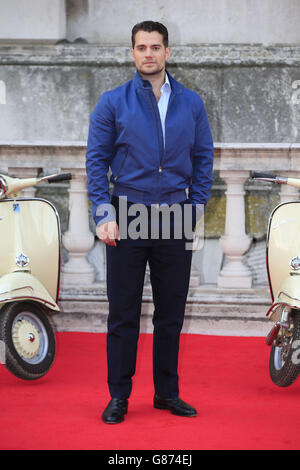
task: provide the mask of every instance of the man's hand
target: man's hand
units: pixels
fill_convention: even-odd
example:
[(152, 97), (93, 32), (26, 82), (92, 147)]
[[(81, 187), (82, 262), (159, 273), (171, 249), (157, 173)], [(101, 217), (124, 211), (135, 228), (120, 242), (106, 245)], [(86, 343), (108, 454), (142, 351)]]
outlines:
[(96, 231), (98, 238), (105, 243), (109, 245), (116, 246), (116, 241), (114, 240), (120, 240), (119, 233), (119, 229), (117, 224), (115, 221), (111, 221), (97, 226)]

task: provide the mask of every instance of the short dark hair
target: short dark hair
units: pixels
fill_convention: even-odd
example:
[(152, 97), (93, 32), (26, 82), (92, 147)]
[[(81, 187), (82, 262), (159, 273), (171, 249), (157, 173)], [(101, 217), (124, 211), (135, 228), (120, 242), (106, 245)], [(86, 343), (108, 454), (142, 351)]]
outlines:
[(163, 37), (163, 43), (166, 49), (168, 46), (168, 31), (166, 27), (161, 23), (152, 21), (142, 21), (144, 22), (137, 23), (132, 29), (132, 34), (131, 38), (132, 44), (132, 48), (134, 48), (135, 44), (135, 37), (137, 32), (140, 31), (151, 32), (156, 31), (162, 35)]

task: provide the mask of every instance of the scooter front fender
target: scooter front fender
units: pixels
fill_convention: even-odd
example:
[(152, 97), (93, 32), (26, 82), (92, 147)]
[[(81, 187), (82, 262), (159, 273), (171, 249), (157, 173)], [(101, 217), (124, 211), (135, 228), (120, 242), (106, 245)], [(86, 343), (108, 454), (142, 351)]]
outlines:
[(0, 278), (0, 304), (20, 300), (32, 300), (40, 303), (55, 311), (59, 311), (59, 307), (47, 291), (40, 281), (28, 272), (21, 271), (15, 272), (4, 275)]
[(297, 275), (291, 275), (284, 280), (279, 289), (276, 297), (272, 305), (267, 314), (272, 321), (278, 321), (280, 316), (281, 308), (285, 306), (295, 309), (300, 309), (300, 275), (296, 274)]

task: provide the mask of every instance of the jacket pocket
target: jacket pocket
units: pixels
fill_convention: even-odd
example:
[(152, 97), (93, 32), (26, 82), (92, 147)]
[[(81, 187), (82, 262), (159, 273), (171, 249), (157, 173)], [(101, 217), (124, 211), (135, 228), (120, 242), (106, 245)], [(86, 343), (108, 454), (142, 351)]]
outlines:
[(118, 179), (123, 168), (129, 152), (128, 151), (128, 147), (126, 147), (125, 155), (123, 159), (116, 175), (113, 180), (113, 181), (117, 181), (117, 179)]
[(193, 171), (193, 147), (191, 147), (183, 154), (182, 167), (181, 167), (186, 177), (188, 177), (188, 178), (192, 177)]

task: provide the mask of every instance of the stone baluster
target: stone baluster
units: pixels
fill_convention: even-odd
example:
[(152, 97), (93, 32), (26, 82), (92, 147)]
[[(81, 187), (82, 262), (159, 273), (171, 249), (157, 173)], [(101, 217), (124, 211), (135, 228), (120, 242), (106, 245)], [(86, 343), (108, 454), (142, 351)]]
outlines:
[(190, 284), (189, 282), (190, 287), (198, 287), (200, 282), (200, 274), (198, 270), (195, 266), (192, 266), (191, 269), (190, 280)]
[(244, 265), (243, 260), (244, 255), (249, 249), (251, 242), (251, 238), (246, 234), (245, 227), (245, 219), (244, 184), (250, 173), (246, 171), (225, 171), (220, 171), (220, 177), (227, 183), (226, 200), (225, 234), (221, 237), (220, 242), (222, 250), (225, 256), (224, 265), (218, 277), (218, 287), (223, 288), (250, 288), (252, 284), (252, 278), (251, 273), (248, 267)]
[(94, 236), (89, 227), (88, 208), (88, 201), (86, 183), (86, 176), (83, 170), (74, 170), (69, 170), (72, 174), (72, 180), (70, 181), (69, 196), (69, 224), (68, 229), (64, 234), (62, 239), (64, 247), (68, 250), (69, 259), (62, 268), (62, 286), (75, 286), (88, 285), (93, 283), (95, 279), (95, 270), (87, 260), (87, 255), (94, 245)]

